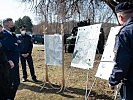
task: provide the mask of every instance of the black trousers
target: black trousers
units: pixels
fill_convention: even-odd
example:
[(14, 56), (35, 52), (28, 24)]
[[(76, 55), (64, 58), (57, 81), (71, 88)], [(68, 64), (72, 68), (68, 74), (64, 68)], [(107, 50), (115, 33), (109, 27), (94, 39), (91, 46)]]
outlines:
[[(9, 86), (11, 86), (9, 85), (10, 84), (9, 81), (6, 80), (3, 80), (3, 79), (1, 80), (1, 78), (0, 78), (0, 100), (7, 100), (8, 98), (10, 87)], [(1, 77), (1, 76), (0, 76)]]
[(129, 100), (133, 100), (133, 84), (122, 84), (120, 91), (120, 100), (124, 100), (122, 99)]
[(19, 68), (18, 64), (15, 63), (15, 67), (11, 69), (10, 70), (10, 77), (9, 75), (10, 79), (10, 86), (9, 84), (10, 89), (9, 90), (8, 99), (14, 100), (16, 93), (20, 83), (20, 77), (19, 72)]
[(14, 100), (14, 99), (16, 95), (17, 90), (19, 86), (19, 84), (13, 84), (12, 82), (10, 89), (8, 99)]
[[(4, 58), (4, 57), (1, 55), (2, 58), (0, 58), (0, 100), (6, 100), (8, 97), (10, 86), (9, 85), (10, 85), (10, 77), (9, 77), (10, 75), (9, 75), (9, 68), (10, 68), (10, 66), (7, 60), (4, 60), (4, 62), (2, 62)], [(2, 58), (3, 58), (3, 59)]]
[(30, 54), (29, 56), (25, 58), (22, 56), (20, 56), (21, 64), (22, 65), (23, 77), (25, 79), (27, 79), (27, 75), (26, 66), (26, 61), (27, 61), (30, 71), (30, 72), (32, 79), (36, 79), (34, 68), (32, 56)]

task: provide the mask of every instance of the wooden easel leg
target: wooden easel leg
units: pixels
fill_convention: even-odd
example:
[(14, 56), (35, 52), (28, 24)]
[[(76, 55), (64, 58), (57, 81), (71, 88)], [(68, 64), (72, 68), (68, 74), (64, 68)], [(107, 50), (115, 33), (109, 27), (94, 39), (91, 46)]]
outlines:
[(42, 91), (42, 89), (45, 89), (43, 88), (48, 89), (59, 89), (61, 88), (55, 87), (49, 82), (44, 82), (42, 85), (41, 89), (39, 90)]
[(69, 92), (73, 92), (73, 91), (68, 90), (66, 86), (65, 85), (64, 71), (64, 66), (63, 68), (62, 71), (63, 69), (63, 74), (62, 85), (60, 89), (57, 93), (64, 93), (65, 91)]
[(60, 89), (58, 88), (53, 86), (49, 80), (48, 75), (48, 69), (47, 65), (45, 65), (46, 71), (45, 69), (46, 73), (46, 82), (43, 83), (41, 88), (40, 91), (43, 91), (41, 90), (45, 88), (48, 89)]
[(68, 92), (72, 93), (74, 91), (70, 91), (67, 87), (63, 86), (61, 88), (57, 93), (64, 93), (65, 91)]

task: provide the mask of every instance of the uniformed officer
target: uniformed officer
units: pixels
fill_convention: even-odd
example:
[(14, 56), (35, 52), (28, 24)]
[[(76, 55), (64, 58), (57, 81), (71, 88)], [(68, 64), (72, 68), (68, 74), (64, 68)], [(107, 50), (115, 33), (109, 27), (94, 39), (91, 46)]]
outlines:
[(114, 48), (115, 56), (114, 60), (115, 62), (114, 69), (113, 67), (112, 73), (109, 79), (109, 83), (110, 83), (112, 89), (114, 89), (114, 88), (117, 84), (122, 83), (122, 85), (120, 91), (121, 100), (133, 100), (133, 4), (128, 2), (123, 2), (125, 3), (121, 3), (115, 7), (115, 11), (117, 15), (119, 23), (123, 26), (120, 30), (118, 34), (116, 36), (115, 44)]
[[(6, 55), (1, 45), (0, 46), (0, 100), (7, 100), (8, 99), (9, 89), (9, 83), (10, 85), (9, 80), (9, 70), (10, 66), (7, 59)], [(0, 35), (0, 42), (3, 38), (3, 33), (1, 30)]]
[(12, 62), (14, 66), (14, 67), (9, 69), (9, 73), (10, 85), (9, 84), (10, 89), (8, 95), (8, 99), (10, 100), (14, 100), (16, 93), (17, 90), (20, 83), (19, 72), (19, 65), (18, 67), (19, 59), (19, 47), (20, 41), (18, 41), (17, 37), (13, 34), (11, 33), (15, 32), (15, 27), (12, 19), (10, 18), (6, 18), (8, 19), (3, 20), (3, 24), (4, 28), (2, 32), (3, 32), (4, 36), (4, 38), (0, 41), (2, 45), (4, 51), (7, 57), (8, 61), (12, 61)]
[(21, 36), (19, 36), (19, 40), (20, 40), (22, 44), (22, 48), (20, 58), (22, 67), (23, 75), (23, 82), (26, 82), (27, 81), (27, 77), (26, 64), (26, 60), (28, 63), (28, 67), (29, 65), (30, 72), (32, 79), (34, 82), (38, 82), (37, 78), (36, 80), (36, 75), (35, 74), (33, 62), (32, 55), (31, 56), (32, 52), (33, 45), (31, 35), (30, 37), (27, 33), (26, 35), (26, 30), (25, 26), (20, 26), (20, 30)]

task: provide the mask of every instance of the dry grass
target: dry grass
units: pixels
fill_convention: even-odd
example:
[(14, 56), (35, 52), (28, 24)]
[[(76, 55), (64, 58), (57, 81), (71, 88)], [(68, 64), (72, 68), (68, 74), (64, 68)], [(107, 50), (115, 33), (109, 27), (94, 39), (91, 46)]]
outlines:
[[(35, 47), (33, 50), (33, 57), (36, 75), (38, 80), (40, 80), (40, 82), (36, 83), (32, 82), (31, 79), (29, 72), (29, 68), (27, 66), (28, 76), (29, 74), (28, 80), (29, 78), (29, 82), (21, 82), (21, 83), (17, 92), (17, 94), (15, 100), (84, 100), (85, 91), (86, 81), (87, 70), (80, 69), (72, 67), (70, 67), (71, 58), (71, 54), (67, 53), (65, 53), (65, 87), (67, 88), (63, 88), (66, 90), (62, 93), (56, 93), (61, 89), (54, 89), (49, 88), (47, 83), (46, 86), (47, 88), (42, 89), (42, 91), (40, 91), (41, 87), (40, 87), (43, 82), (45, 82), (45, 71), (44, 58), (44, 54), (43, 47)], [(91, 96), (89, 100), (113, 100), (113, 94), (111, 90), (109, 89), (107, 81), (101, 79), (97, 79), (96, 82), (95, 86), (93, 88), (90, 96)], [(48, 66), (48, 69), (49, 81), (55, 86), (61, 87), (59, 86), (62, 85), (62, 67), (54, 66)], [(95, 77), (94, 76), (96, 72), (98, 64), (99, 63), (95, 63), (93, 69), (89, 70), (89, 77), (88, 88), (89, 90), (91, 86)], [(20, 76), (22, 80), (22, 74), (21, 65), (20, 67)], [(98, 56), (97, 54), (96, 59), (99, 59), (99, 55)], [(71, 91), (66, 91), (69, 90)]]

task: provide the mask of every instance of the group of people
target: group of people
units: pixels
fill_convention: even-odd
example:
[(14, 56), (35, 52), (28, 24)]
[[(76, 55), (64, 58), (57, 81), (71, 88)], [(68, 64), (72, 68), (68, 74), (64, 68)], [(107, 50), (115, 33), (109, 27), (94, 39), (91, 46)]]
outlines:
[(38, 81), (36, 78), (36, 77), (33, 64), (32, 55), (31, 56), (32, 52), (33, 45), (32, 41), (31, 36), (27, 35), (26, 32), (26, 27), (24, 26), (19, 26), (21, 35), (18, 38), (15, 34), (15, 26), (13, 22), (12, 18), (8, 18), (4, 20), (3, 21), (3, 25), (0, 25), (0, 100), (14, 100), (16, 93), (17, 90), (20, 83), (19, 66), (19, 57), (21, 62), (23, 74), (23, 82), (26, 82), (27, 80), (26, 62), (27, 60), (30, 69), (30, 73), (33, 81), (35, 82), (39, 82)]
[[(17, 90), (20, 83), (19, 68), (18, 64), (19, 62), (19, 57), (20, 57), (23, 73), (23, 82), (27, 82), (26, 62), (27, 61), (29, 66), (32, 78), (33, 81), (37, 82), (34, 69), (32, 57), (31, 55), (33, 46), (31, 37), (30, 36), (26, 34), (26, 30), (25, 26), (21, 26), (20, 29), (21, 34), (22, 35), (17, 38), (14, 33), (15, 31), (15, 27), (12, 18), (8, 18), (3, 21), (3, 26), (0, 25), (0, 31), (1, 29), (0, 36), (0, 100), (14, 100), (16, 93)], [(122, 83), (120, 91), (120, 96), (121, 100), (133, 100), (133, 50), (133, 4), (128, 2), (124, 2), (119, 4), (115, 7), (115, 12), (116, 12), (119, 23), (123, 26), (120, 30), (116, 37), (114, 49), (115, 56), (114, 60), (115, 64), (110, 77), (109, 78), (109, 82), (111, 86), (111, 89), (114, 89), (117, 84)]]

